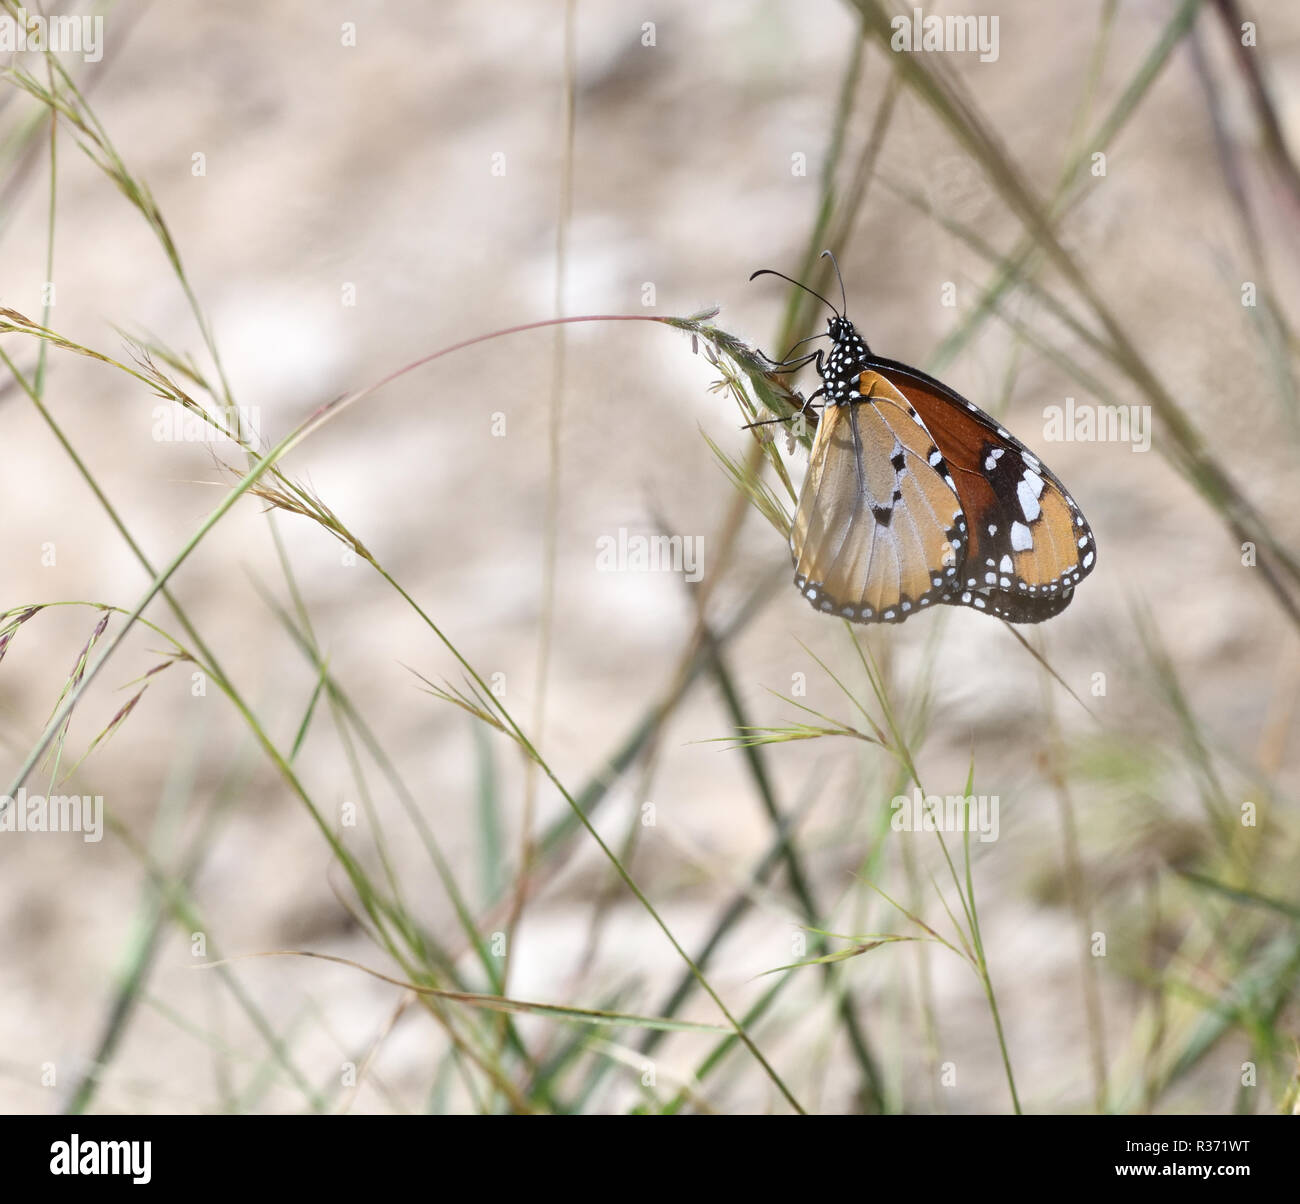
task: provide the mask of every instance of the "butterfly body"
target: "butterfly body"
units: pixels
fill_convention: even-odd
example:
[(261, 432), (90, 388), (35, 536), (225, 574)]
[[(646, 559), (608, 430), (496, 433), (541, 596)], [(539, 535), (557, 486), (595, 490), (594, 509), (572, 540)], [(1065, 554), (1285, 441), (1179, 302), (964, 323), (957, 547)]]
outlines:
[(965, 605), (1011, 622), (1038, 622), (1058, 614), (1072, 599), (1075, 586), (1096, 564), (1095, 540), (1077, 504), (1040, 459), (989, 416), (936, 379), (906, 364), (876, 357), (848, 319), (837, 313), (827, 328), (832, 348), (807, 357), (819, 370), (824, 401), (791, 534), (796, 586), (817, 610), (860, 623), (897, 622), (934, 605)]

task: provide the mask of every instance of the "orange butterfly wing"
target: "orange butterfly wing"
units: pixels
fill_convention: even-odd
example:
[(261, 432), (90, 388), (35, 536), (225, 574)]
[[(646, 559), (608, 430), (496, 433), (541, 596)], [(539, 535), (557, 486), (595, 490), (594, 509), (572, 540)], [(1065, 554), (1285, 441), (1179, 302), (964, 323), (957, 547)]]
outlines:
[(933, 436), (948, 465), (969, 526), (969, 544), (961, 577), (962, 592), (955, 601), (972, 606), (982, 596), (989, 611), (1018, 622), (1039, 621), (1060, 612), (1072, 598), (1074, 588), (1096, 564), (1096, 541), (1081, 511), (1060, 481), (1033, 452), (983, 412), (938, 381), (905, 365), (881, 360), (862, 379), (883, 375), (905, 396)]

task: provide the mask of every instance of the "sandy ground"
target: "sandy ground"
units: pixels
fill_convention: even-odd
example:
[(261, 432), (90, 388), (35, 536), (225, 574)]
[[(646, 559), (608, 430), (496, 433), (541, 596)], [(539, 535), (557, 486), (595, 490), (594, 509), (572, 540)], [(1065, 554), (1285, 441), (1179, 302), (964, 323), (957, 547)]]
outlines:
[[(552, 315), (561, 170), (562, 5), (507, 2), (344, 6), (287, 0), (276, 5), (115, 5), (101, 64), (70, 64), (126, 163), (151, 187), (214, 329), (233, 391), (272, 441), (319, 404), (456, 340)], [(756, 266), (793, 267), (810, 229), (839, 80), (856, 30), (843, 5), (580, 1), (566, 314), (642, 312), (648, 284), (661, 314), (720, 304), (725, 327), (766, 345), (785, 300), (779, 282), (745, 284)], [(1083, 393), (1061, 368), (993, 324), (945, 374), (958, 390), (993, 407), (1067, 480), (1098, 535), (1101, 563), (1068, 612), (1035, 635), (1052, 663), (1079, 694), (1106, 673), (1093, 721), (1060, 690), (1049, 692), (1066, 741), (1086, 763), (1171, 738), (1135, 636), (1131, 607), (1146, 604), (1238, 790), (1281, 712), (1280, 790), (1297, 785), (1284, 708), (1295, 687), (1295, 636), (1212, 512), (1158, 453), (1113, 443), (1041, 444), (1044, 408)], [(553, 336), (538, 330), (460, 352), (378, 391), (291, 455), (287, 469), (327, 501), (526, 719), (534, 711)], [(597, 572), (599, 537), (666, 529), (705, 540), (705, 563), (732, 494), (699, 432), (738, 455), (748, 438), (685, 337), (649, 324), (575, 326), (567, 336), (555, 625), (544, 747), (563, 781), (579, 786), (669, 681), (693, 615), (679, 575)], [(1127, 129), (1065, 235), (1113, 309), (1280, 538), (1295, 547), (1294, 435), (1239, 294), (1247, 256), (1215, 152), (1204, 94), (1184, 47)], [(1040, 1110), (1087, 1106), (1089, 1090), (1075, 923), (1060, 901), (1060, 815), (1042, 761), (1050, 742), (1041, 672), (1002, 626), (967, 612), (942, 624), (922, 768), (931, 790), (959, 789), (973, 748), (980, 790), (1002, 799), (1001, 839), (977, 851), (985, 937), (1026, 1105)], [(211, 955), (310, 947), (391, 969), (350, 920), (321, 834), (214, 689), (195, 697), (189, 665), (160, 673), (124, 727), (73, 778), (168, 867), (224, 789), (234, 793), (194, 885)], [(0, 835), (0, 995), (6, 1002), (0, 1109), (54, 1111), (86, 1067), (149, 899), (138, 857), (112, 832), (97, 844), (73, 836)], [(475, 746), (466, 716), (421, 692), (407, 665), (436, 680), (456, 665), (386, 585), (308, 521), (276, 518), (322, 648), (402, 771), (467, 888), (480, 898)], [(729, 730), (715, 689), (697, 688), (665, 731), (653, 773), (619, 783), (599, 826), (618, 842), (645, 801), (657, 810), (632, 867), (689, 948), (771, 840), (740, 755), (705, 741)], [(94, 1106), (104, 1110), (301, 1109), (302, 1095), (281, 1080), (255, 1096), (266, 1047), (174, 926)], [(0, 539), (5, 608), (58, 599), (134, 605), (148, 580), (24, 395), (5, 393)], [(145, 332), (208, 363), (176, 279), (140, 217), (65, 137), (60, 138), (53, 327), (111, 355)], [(58, 354), (50, 362), (49, 407), (150, 558), (164, 563), (221, 497), (222, 474), (205, 446), (156, 441), (156, 399), (100, 365)], [(248, 501), (217, 528), (175, 578), (175, 591), (227, 672), (287, 749), (312, 690), (313, 674), (260, 597), (287, 598), (261, 505)], [(878, 352), (922, 364), (989, 276), (974, 252), (877, 186), (843, 260), (852, 311)], [(575, 979), (607, 870), (586, 842), (531, 906), (515, 952), (514, 993), (590, 1005), (631, 979), (628, 1010), (652, 1010), (680, 971), (675, 953), (635, 901), (615, 891), (593, 968)], [(1083, 84), (1099, 6), (1022, 3), (1000, 4), (1000, 58), (949, 57), (1008, 149), (1042, 193), (1055, 183)], [(953, 957), (930, 959), (943, 1052), (958, 1080), (941, 1098), (925, 1079), (912, 954), (886, 949), (849, 975), (901, 1106), (990, 1112), (1008, 1105), (979, 984)], [(1145, 880), (1155, 860), (1146, 814), (1199, 816), (1188, 774), (1173, 760), (1139, 793), (1124, 775), (1086, 774), (1076, 792), (1084, 850), (1117, 951), (1104, 974), (1110, 1055), (1125, 1074)], [(774, 748), (766, 760), (784, 806), (819, 787), (803, 840), (822, 901), (850, 894), (892, 779), (874, 750), (821, 741)], [(339, 966), (275, 959), (234, 971), (318, 1085), (374, 1039), (398, 1002), (394, 989)], [(844, 714), (846, 705), (799, 642), (852, 676), (845, 634), (784, 587), (730, 649), (731, 666), (756, 723), (791, 715), (770, 693), (807, 676), (809, 704)], [(914, 98), (902, 99), (879, 168), (1004, 248), (1017, 230), (993, 191)], [(6, 775), (35, 741), (95, 620), (90, 609), (45, 611), (18, 632), (0, 673)], [(812, 982), (788, 991), (763, 1043), (819, 1108), (849, 1109), (856, 1080)], [(1210, 22), (1202, 28), (1262, 230), (1272, 283), (1289, 314), (1298, 304), (1293, 220), (1263, 167), (1249, 110)], [(45, 273), (46, 158), (0, 210), (0, 303), (39, 317)], [(713, 981), (737, 1009), (763, 990), (757, 974), (791, 960), (798, 913), (778, 885), (720, 951)], [(354, 1110), (421, 1109), (444, 1042), (415, 1011), (390, 1033)], [(368, 770), (399, 874), (430, 929), (450, 939), (455, 918), (390, 790)], [(136, 632), (76, 712), (67, 757), (79, 756), (166, 644)], [(1286, 131), (1300, 139), (1300, 11), (1269, 5), (1265, 51)], [(357, 796), (339, 740), (322, 716), (296, 762), (330, 824)], [(1158, 35), (1168, 4), (1125, 4), (1099, 91), (1104, 113)], [(778, 536), (751, 514), (720, 612), (788, 557)], [(938, 625), (931, 616), (883, 633), (900, 697), (918, 680)], [(1241, 1050), (1234, 1048), (1179, 1088), (1179, 1107), (1230, 1108)], [(777, 1107), (772, 1087), (738, 1061), (710, 1093), (724, 1110)], [(848, 138), (864, 141), (889, 65), (871, 48)], [(494, 741), (513, 850), (522, 794), (519, 758)], [(702, 1044), (682, 1039), (664, 1051), (661, 1080), (691, 1071)], [(7, 136), (34, 117), (31, 99), (12, 95), (0, 115)], [(597, 1106), (625, 1107), (636, 1088), (616, 1075)], [(899, 926), (879, 907), (837, 920)], [(356, 46), (341, 46), (341, 23), (356, 19)], [(565, 805), (542, 791), (543, 821)], [(5, 340), (25, 368), (34, 349)], [(147, 615), (175, 631), (165, 605)]]

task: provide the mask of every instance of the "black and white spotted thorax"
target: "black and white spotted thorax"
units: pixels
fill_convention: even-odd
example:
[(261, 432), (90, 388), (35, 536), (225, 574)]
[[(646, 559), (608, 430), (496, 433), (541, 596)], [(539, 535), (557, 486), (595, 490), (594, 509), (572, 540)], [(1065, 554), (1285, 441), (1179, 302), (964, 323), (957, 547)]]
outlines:
[(829, 321), (828, 333), (832, 341), (832, 348), (824, 358), (819, 356), (818, 365), (828, 403), (843, 405), (861, 399), (856, 388), (863, 367), (871, 358), (870, 348), (857, 332), (851, 321), (837, 316)]

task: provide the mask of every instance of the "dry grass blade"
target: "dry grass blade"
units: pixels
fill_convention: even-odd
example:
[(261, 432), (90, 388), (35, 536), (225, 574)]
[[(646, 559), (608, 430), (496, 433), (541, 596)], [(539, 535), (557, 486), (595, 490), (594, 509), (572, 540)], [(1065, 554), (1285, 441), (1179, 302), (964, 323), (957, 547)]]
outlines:
[(712, 1024), (528, 1001), (498, 996), (447, 990), (399, 979), (350, 959), (309, 950), (271, 950), (202, 963), (193, 969), (205, 970), (257, 958), (291, 957), (321, 960), (355, 969), (373, 978), (419, 995), (496, 1012), (526, 1014), (603, 1026), (646, 1028), (719, 1034), (731, 1032), (728, 1027)]
[(725, 742), (729, 748), (750, 748), (768, 744), (773, 744), (831, 736), (850, 737), (872, 744), (880, 744), (875, 738), (846, 725), (838, 724), (825, 727), (798, 723), (779, 726), (747, 725), (738, 729), (736, 735), (725, 737), (716, 737), (702, 742)]
[(890, 944), (911, 943), (935, 939), (931, 937), (921, 937), (891, 934), (881, 934), (876, 936), (854, 938), (844, 937), (836, 938), (853, 941), (849, 947), (822, 955), (790, 963), (763, 971), (758, 977), (790, 971), (806, 967), (830, 965), (850, 960)]
[[(734, 486), (773, 527), (785, 542), (789, 538), (793, 516), (779, 495), (760, 477), (750, 470), (748, 464), (728, 455), (701, 429), (702, 437)], [(789, 490), (788, 476), (785, 482)]]
[[(104, 610), (79, 654), (75, 663), (67, 678), (50, 714), (47, 724), (53, 719), (66, 699), (75, 692), (84, 680), (88, 667), (90, 654), (107, 627), (111, 617), (111, 611)], [(69, 708), (61, 723), (53, 749), (60, 753), (72, 716), (72, 708)]]
[(44, 607), (38, 604), (24, 607), (15, 608), (5, 612), (0, 617), (4, 624), (0, 628), (0, 661), (2, 661), (12, 640), (20, 627), (28, 621)]
[(447, 682), (440, 686), (409, 666), (404, 666), (422, 682), (428, 693), (463, 710), (494, 729), (509, 736), (523, 747), (514, 731), (503, 722), (494, 706), (474, 683), (466, 679), (466, 691), (461, 691)]
[[(250, 492), (268, 503), (271, 507), (308, 518), (318, 524), (359, 557), (374, 565), (374, 557), (361, 541), (345, 526), (329, 506), (307, 486), (291, 484), (292, 493), (276, 485), (259, 485), (250, 488)], [(236, 469), (226, 466), (228, 471), (236, 477), (241, 475)], [(272, 474), (280, 479), (278, 474)]]
[(172, 656), (149, 669), (140, 680), (146, 682), (114, 715), (104, 729), (94, 737), (80, 760), (68, 770), (65, 776), (65, 781), (91, 753), (102, 744), (107, 742), (122, 725), (135, 708), (147, 690), (151, 679), (180, 661), (193, 660), (188, 654), (183, 653)]

